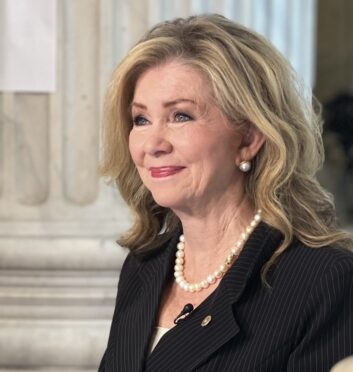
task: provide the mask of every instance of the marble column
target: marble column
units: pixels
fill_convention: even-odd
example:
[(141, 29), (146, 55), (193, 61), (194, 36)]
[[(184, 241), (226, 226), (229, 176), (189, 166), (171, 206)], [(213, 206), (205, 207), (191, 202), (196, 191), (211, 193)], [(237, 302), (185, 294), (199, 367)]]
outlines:
[(115, 244), (117, 234), (129, 227), (129, 213), (116, 191), (99, 180), (97, 170), (100, 144), (99, 135), (102, 101), (107, 80), (112, 68), (112, 19), (110, 9), (112, 2), (95, 0), (76, 0), (72, 1), (58, 1), (57, 77), (58, 85), (55, 94), (2, 93), (0, 97), (1, 128), (0, 187), (0, 368), (30, 368), (95, 369), (106, 344), (115, 297), (119, 271), (125, 255), (124, 251)]
[(97, 172), (100, 147), (99, 128), (104, 91), (113, 67), (150, 25), (167, 18), (205, 12), (221, 13), (266, 35), (286, 54), (305, 81), (310, 84), (313, 80), (314, 51), (315, 1), (257, 0), (208, 0), (144, 0), (58, 0), (57, 5), (58, 36), (57, 41), (57, 88), (54, 94), (0, 93), (0, 370), (88, 370), (95, 370), (106, 344), (114, 303), (119, 272), (126, 253), (114, 243), (118, 234), (128, 228), (130, 221), (129, 211), (115, 190), (99, 179)]

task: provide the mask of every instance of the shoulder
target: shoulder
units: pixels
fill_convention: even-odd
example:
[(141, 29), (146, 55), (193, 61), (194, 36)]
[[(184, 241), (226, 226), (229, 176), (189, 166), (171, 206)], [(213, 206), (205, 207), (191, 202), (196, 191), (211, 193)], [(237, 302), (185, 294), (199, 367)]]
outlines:
[(143, 262), (135, 255), (133, 251), (129, 251), (125, 259), (120, 272), (118, 286), (118, 294), (124, 293), (125, 289), (131, 290), (131, 289), (139, 276), (140, 271), (143, 269)]
[(353, 253), (349, 251), (336, 247), (311, 248), (298, 243), (293, 249), (288, 251), (285, 260), (293, 260), (294, 265), (287, 273), (291, 279), (287, 280), (287, 287), (300, 289), (296, 294), (296, 306), (297, 316), (295, 338), (295, 347), (288, 364), (288, 369), (293, 371), (306, 369), (307, 370), (328, 370), (335, 362), (353, 353), (353, 334), (351, 325), (353, 321)]
[(147, 249), (139, 251), (130, 251), (127, 256), (123, 264), (120, 275), (119, 282), (125, 283), (130, 278), (134, 278), (141, 273), (154, 267), (160, 270), (159, 264), (167, 264), (173, 254), (179, 236), (175, 234), (165, 234), (167, 235), (156, 239), (155, 243), (150, 245)]
[(311, 273), (314, 269), (318, 273), (326, 271), (334, 267), (345, 267), (348, 269), (353, 269), (353, 252), (338, 246), (329, 246), (318, 248), (309, 247), (298, 241), (294, 241), (283, 254), (283, 261), (287, 263), (291, 262), (294, 267), (301, 272), (310, 271)]
[(274, 266), (272, 278), (275, 285), (281, 287), (289, 287), (294, 288), (303, 295), (315, 290), (316, 286), (328, 285), (333, 288), (349, 287), (353, 285), (353, 253), (343, 248), (330, 246), (319, 248), (311, 248), (300, 242), (296, 241), (280, 256)]

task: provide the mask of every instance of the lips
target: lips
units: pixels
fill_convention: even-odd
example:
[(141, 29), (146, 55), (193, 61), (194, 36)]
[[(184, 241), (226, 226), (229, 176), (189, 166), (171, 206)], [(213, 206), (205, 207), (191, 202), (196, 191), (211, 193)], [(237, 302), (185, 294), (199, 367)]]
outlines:
[(152, 167), (150, 168), (151, 176), (154, 178), (161, 178), (170, 176), (179, 173), (182, 169), (183, 171), (184, 167), (178, 166), (165, 166), (161, 167)]

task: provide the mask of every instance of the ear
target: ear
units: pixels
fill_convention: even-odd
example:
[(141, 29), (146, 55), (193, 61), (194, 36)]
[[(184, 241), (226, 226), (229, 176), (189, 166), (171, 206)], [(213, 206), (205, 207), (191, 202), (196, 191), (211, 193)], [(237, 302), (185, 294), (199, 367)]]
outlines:
[(263, 133), (258, 130), (255, 126), (249, 124), (243, 135), (241, 144), (240, 144), (236, 158), (236, 165), (239, 166), (242, 161), (251, 161), (257, 154), (263, 145), (265, 141), (265, 137)]

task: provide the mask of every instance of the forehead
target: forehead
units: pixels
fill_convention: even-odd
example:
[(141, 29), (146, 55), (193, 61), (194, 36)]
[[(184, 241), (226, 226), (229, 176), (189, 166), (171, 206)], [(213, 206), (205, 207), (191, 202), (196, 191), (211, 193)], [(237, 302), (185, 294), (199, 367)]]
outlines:
[(150, 68), (143, 72), (136, 82), (134, 94), (134, 100), (145, 99), (157, 95), (165, 100), (172, 99), (181, 94), (184, 98), (188, 98), (197, 101), (202, 100), (202, 98), (210, 98), (211, 90), (209, 81), (204, 74), (195, 67), (179, 61), (173, 60)]

